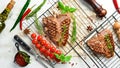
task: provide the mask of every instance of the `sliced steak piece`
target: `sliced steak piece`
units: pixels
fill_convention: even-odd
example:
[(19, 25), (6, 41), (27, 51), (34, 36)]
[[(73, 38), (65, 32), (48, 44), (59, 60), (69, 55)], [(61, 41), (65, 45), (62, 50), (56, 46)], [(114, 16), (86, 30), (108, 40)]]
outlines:
[(45, 33), (50, 39), (50, 40), (54, 41), (55, 44), (57, 40), (58, 41), (61, 36), (60, 37), (61, 31), (60, 27), (61, 29), (60, 24), (57, 19), (57, 18), (53, 16), (48, 16), (50, 17), (43, 18), (43, 22)]
[(50, 39), (52, 41), (57, 45), (59, 46), (63, 45), (64, 47), (66, 43), (69, 36), (69, 27), (71, 20), (70, 15), (68, 14), (58, 14), (60, 15), (55, 16), (57, 17), (51, 16), (44, 18), (43, 17), (43, 21), (44, 29), (46, 34)]
[(115, 50), (114, 43), (113, 36), (110, 30), (105, 29), (105, 30), (102, 31), (95, 36), (94, 36), (90, 39), (87, 41), (88, 46), (95, 52), (103, 55), (108, 58), (112, 57), (114, 54), (114, 48)]

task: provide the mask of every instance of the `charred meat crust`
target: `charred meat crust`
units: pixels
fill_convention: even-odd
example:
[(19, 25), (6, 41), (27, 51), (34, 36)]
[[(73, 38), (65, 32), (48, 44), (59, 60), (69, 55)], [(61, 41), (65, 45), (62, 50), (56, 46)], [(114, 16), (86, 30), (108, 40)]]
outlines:
[[(90, 39), (87, 41), (88, 46), (96, 53), (102, 54), (103, 55), (108, 58), (112, 57), (114, 54), (114, 48), (115, 50), (114, 43), (113, 36), (110, 30), (105, 29), (105, 30), (102, 31), (95, 36), (94, 36)], [(108, 36), (109, 38), (108, 39), (110, 40), (106, 40), (106, 38), (104, 37)], [(106, 42), (109, 41), (108, 43)], [(110, 45), (111, 45), (111, 46), (110, 47)]]
[[(49, 16), (45, 18), (43, 18), (43, 22), (45, 33), (50, 39), (52, 41), (57, 45), (59, 46), (63, 45), (61, 46), (65, 46), (66, 43), (69, 36), (69, 27), (71, 20), (70, 15), (68, 14), (61, 14), (57, 15), (55, 16), (57, 17), (53, 16)], [(64, 28), (65, 25), (65, 30)]]

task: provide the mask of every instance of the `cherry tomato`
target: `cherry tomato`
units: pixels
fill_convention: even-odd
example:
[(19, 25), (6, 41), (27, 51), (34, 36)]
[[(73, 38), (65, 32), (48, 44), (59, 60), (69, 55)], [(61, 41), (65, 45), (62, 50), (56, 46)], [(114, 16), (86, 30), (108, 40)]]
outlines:
[(34, 33), (32, 33), (31, 36), (32, 39), (35, 39), (36, 38), (36, 34)]
[(40, 53), (43, 53), (47, 50), (43, 47), (42, 47), (39, 49)]
[(32, 42), (33, 44), (37, 44), (38, 43), (37, 39), (33, 39)]
[(53, 46), (51, 46), (50, 49), (50, 51), (54, 53), (56, 50), (57, 49)]
[(39, 35), (37, 38), (38, 41), (41, 41), (42, 40), (42, 36)]
[(51, 59), (55, 59), (55, 58), (54, 54), (50, 53), (49, 56)]
[(49, 49), (50, 48), (50, 44), (47, 43), (44, 45), (46, 49)]
[(46, 50), (44, 54), (45, 56), (49, 56), (50, 55), (50, 51), (48, 50)]
[(62, 52), (61, 51), (57, 49), (55, 52), (55, 53), (60, 55)]
[(41, 40), (40, 42), (42, 46), (43, 44), (43, 46), (47, 43), (46, 40)]
[(36, 49), (37, 47), (39, 49), (41, 46), (38, 42), (36, 45)]
[(60, 60), (55, 57), (55, 61), (58, 62), (60, 62)]

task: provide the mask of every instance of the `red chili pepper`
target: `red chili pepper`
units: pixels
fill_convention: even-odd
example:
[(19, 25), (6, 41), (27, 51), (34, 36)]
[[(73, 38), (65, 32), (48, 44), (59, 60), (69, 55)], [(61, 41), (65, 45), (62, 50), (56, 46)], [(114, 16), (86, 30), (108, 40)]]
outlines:
[(33, 7), (27, 9), (24, 13), (21, 19), (20, 20), (20, 28), (22, 31), (22, 23), (24, 19), (31, 11), (31, 9), (36, 5), (31, 6)]
[(117, 0), (113, 0), (114, 5), (118, 13), (120, 14), (120, 10), (118, 5)]

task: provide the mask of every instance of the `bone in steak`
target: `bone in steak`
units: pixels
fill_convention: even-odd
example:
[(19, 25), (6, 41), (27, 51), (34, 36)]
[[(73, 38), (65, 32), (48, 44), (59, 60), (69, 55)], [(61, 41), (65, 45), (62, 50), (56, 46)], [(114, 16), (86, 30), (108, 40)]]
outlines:
[(114, 47), (115, 49), (114, 44), (113, 36), (110, 30), (105, 29), (105, 30), (102, 31), (95, 36), (94, 36), (90, 39), (87, 41), (88, 46), (96, 53), (102, 54), (103, 55), (108, 58), (112, 57), (114, 54)]
[(69, 36), (69, 27), (71, 20), (70, 15), (68, 14), (59, 14), (58, 16), (57, 14), (55, 18), (55, 16), (51, 16), (44, 18), (43, 17), (43, 22), (45, 33), (50, 39), (52, 41), (57, 45), (59, 46), (63, 45), (64, 47), (66, 43)]

